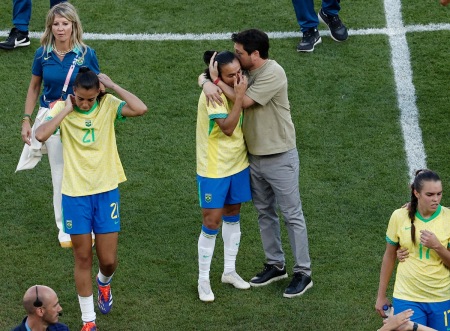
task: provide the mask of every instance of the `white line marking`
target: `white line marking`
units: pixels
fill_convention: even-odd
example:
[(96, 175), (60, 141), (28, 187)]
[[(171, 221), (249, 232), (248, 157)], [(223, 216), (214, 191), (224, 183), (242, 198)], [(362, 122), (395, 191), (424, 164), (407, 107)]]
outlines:
[(426, 156), (422, 139), (422, 134), (418, 119), (418, 111), (416, 103), (416, 94), (412, 79), (412, 72), (409, 49), (406, 38), (407, 28), (403, 25), (400, 0), (385, 0), (384, 3), (387, 25), (387, 32), (391, 49), (392, 60), (392, 64), (396, 86), (398, 103), (400, 110), (400, 122), (403, 134), (404, 142), (404, 148), (406, 153), (409, 178), (411, 182), (414, 178), (414, 171), (426, 167)]
[[(230, 40), (232, 32), (222, 33), (194, 34), (190, 33), (186, 34), (174, 34), (170, 33), (152, 34), (111, 34), (89, 33), (85, 32), (83, 35), (83, 40), (113, 40), (136, 41), (158, 41), (177, 40), (181, 41), (185, 40), (189, 41), (214, 40)], [(431, 24), (427, 25), (412, 25), (403, 27), (405, 32), (418, 32), (429, 31), (450, 30), (450, 24)], [(349, 36), (368, 35), (388, 35), (390, 31), (386, 28), (375, 29), (371, 29), (349, 30)], [(294, 38), (301, 37), (301, 32), (274, 32), (268, 32), (269, 37), (275, 39)], [(38, 39), (42, 36), (42, 32), (30, 32), (29, 36), (32, 38)], [(9, 30), (0, 31), (0, 37), (7, 37), (9, 33)], [(330, 35), (328, 30), (320, 31), (321, 36), (328, 36)]]

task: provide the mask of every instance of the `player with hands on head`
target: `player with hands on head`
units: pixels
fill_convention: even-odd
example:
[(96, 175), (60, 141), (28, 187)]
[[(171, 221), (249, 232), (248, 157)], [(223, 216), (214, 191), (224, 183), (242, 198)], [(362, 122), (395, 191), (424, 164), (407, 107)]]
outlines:
[[(395, 266), (395, 261), (398, 253), (403, 262), (398, 264), (393, 296), (393, 305), (397, 311), (414, 310), (414, 314), (411, 318), (412, 321), (442, 331), (447, 330), (446, 326), (445, 315), (450, 308), (450, 253), (449, 249), (450, 239), (450, 210), (440, 205), (442, 197), (442, 183), (439, 177), (435, 172), (426, 169), (417, 171), (411, 187), (411, 200), (407, 207), (398, 209), (392, 214), (386, 234), (386, 248), (381, 266), (379, 287), (375, 308), (380, 316), (385, 317), (382, 306), (390, 303), (386, 296), (387, 288)], [(401, 252), (397, 253), (398, 248), (402, 248)]]
[(232, 89), (237, 96), (233, 102), (221, 94), (221, 103), (208, 104), (205, 94), (201, 93), (198, 104), (196, 136), (197, 179), (199, 200), (203, 219), (201, 231), (198, 241), (198, 261), (199, 265), (198, 288), (198, 293), (200, 301), (209, 302), (214, 301), (215, 297), (210, 284), (210, 268), (217, 235), (221, 225), (224, 248), (224, 269), (221, 279), (222, 283), (228, 283), (239, 289), (250, 289), (250, 284), (237, 275), (235, 263), (240, 244), (241, 233), (240, 226), (240, 215), (241, 203), (251, 200), (249, 163), (242, 128), (243, 112), (242, 103), (247, 87), (247, 78), (241, 73), (241, 65), (233, 52), (225, 51), (219, 53), (208, 51), (203, 54), (206, 65), (214, 60), (217, 71), (213, 77), (209, 69), (205, 69), (205, 75), (209, 80), (216, 81), (220, 79)]
[[(111, 281), (118, 264), (117, 251), (121, 219), (120, 214), (120, 200), (118, 184), (127, 180), (118, 153), (115, 134), (115, 121), (143, 115), (147, 110), (146, 105), (136, 96), (115, 83), (105, 74), (98, 74), (83, 66), (76, 77), (73, 88), (74, 93), (64, 101), (57, 102), (44, 123), (36, 130), (36, 138), (43, 142), (51, 136), (55, 130), (60, 129), (64, 156), (64, 169), (62, 185), (62, 202), (64, 213), (63, 223), (65, 232), (70, 234), (72, 243), (75, 263), (74, 273), (75, 283), (82, 315), (83, 326), (82, 331), (95, 331), (96, 327), (91, 275), (93, 260), (91, 241), (91, 230), (96, 236), (96, 254), (98, 258), (99, 270), (97, 275), (98, 295), (97, 306), (103, 314), (108, 314), (112, 307)], [(117, 93), (121, 99), (100, 90), (100, 82)]]

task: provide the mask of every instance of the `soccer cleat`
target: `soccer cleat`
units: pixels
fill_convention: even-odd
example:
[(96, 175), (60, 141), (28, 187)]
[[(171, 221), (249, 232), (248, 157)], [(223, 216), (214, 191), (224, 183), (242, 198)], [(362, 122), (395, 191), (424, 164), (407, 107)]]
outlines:
[(208, 281), (203, 280), (198, 282), (198, 289), (199, 299), (204, 302), (213, 302), (215, 298), (213, 293), (211, 289), (210, 282)]
[(222, 274), (221, 280), (223, 284), (224, 283), (225, 283), (233, 285), (235, 288), (240, 289), (248, 289), (250, 288), (250, 284), (242, 279), (235, 271), (226, 274)]
[(348, 34), (347, 27), (343, 24), (338, 15), (332, 16), (333, 15), (328, 15), (324, 13), (323, 9), (322, 9), (318, 12), (318, 16), (320, 21), (328, 26), (330, 30), (331, 36), (335, 41), (340, 42), (344, 41), (348, 39)]
[(300, 41), (297, 47), (297, 51), (300, 52), (313, 52), (314, 50), (314, 46), (322, 42), (319, 32), (316, 28), (311, 28), (303, 33), (302, 39)]
[(250, 280), (250, 285), (254, 287), (258, 287), (267, 285), (271, 283), (288, 277), (285, 266), (282, 269), (275, 265), (265, 264), (264, 263), (264, 268), (262, 272), (259, 273), (254, 277)]
[(80, 330), (83, 331), (97, 331), (96, 325), (95, 321), (91, 321), (93, 322), (88, 322), (84, 324), (82, 329)]
[(108, 314), (112, 308), (113, 302), (112, 294), (111, 291), (111, 287), (109, 283), (106, 285), (101, 285), (100, 282), (97, 276), (98, 294), (98, 302), (97, 300), (98, 307), (101, 313), (106, 314)]
[(15, 28), (12, 28), (6, 40), (2, 42), (0, 42), (0, 49), (11, 50), (16, 48), (19, 47), (29, 46), (30, 44), (30, 40), (28, 36), (28, 32), (23, 32), (14, 27)]
[(291, 282), (286, 289), (283, 295), (284, 297), (289, 298), (290, 298), (304, 294), (307, 290), (313, 286), (313, 283), (311, 277), (301, 272), (295, 272), (293, 278)]

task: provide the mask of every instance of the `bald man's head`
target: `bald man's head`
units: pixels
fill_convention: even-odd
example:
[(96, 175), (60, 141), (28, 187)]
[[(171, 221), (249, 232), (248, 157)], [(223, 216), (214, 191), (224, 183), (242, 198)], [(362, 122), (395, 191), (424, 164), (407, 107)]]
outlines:
[(27, 290), (23, 298), (23, 305), (28, 315), (29, 314), (33, 314), (37, 307), (41, 306), (45, 306), (46, 304), (57, 296), (54, 290), (49, 287), (42, 285), (34, 285)]

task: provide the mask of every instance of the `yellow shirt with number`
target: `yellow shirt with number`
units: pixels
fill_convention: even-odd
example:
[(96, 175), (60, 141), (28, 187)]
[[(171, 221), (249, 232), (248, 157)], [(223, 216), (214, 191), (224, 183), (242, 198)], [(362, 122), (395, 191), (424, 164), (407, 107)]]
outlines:
[(436, 212), (428, 219), (424, 219), (417, 214), (414, 222), (415, 228), (415, 245), (411, 239), (411, 222), (408, 216), (408, 211), (405, 207), (394, 211), (391, 217), (386, 234), (386, 239), (389, 244), (398, 245), (403, 248), (407, 248), (409, 252), (409, 256), (405, 261), (398, 264), (393, 296), (399, 299), (418, 302), (439, 302), (450, 300), (450, 271), (443, 263), (440, 257), (435, 251), (420, 244), (420, 230), (428, 230), (433, 232), (444, 247), (449, 247), (450, 237), (450, 209), (439, 206)]
[[(64, 118), (60, 125), (60, 130), (63, 147), (64, 168), (62, 186), (62, 193), (69, 196), (83, 196), (96, 194), (109, 191), (117, 188), (118, 184), (126, 180), (125, 174), (118, 154), (114, 126), (115, 118), (121, 118), (121, 110), (125, 102), (110, 94), (107, 94), (87, 112), (81, 111), (75, 107), (73, 111)], [(51, 119), (64, 108), (64, 102), (58, 102), (50, 112), (47, 120)]]

